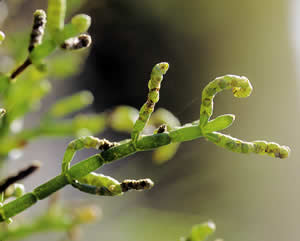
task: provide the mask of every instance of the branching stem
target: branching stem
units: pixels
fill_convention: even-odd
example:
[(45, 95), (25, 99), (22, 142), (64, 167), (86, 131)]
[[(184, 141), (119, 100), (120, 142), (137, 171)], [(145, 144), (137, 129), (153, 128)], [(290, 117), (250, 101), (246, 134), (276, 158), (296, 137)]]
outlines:
[(20, 74), (28, 67), (32, 64), (31, 60), (28, 58), (27, 58), (22, 65), (21, 65), (12, 73), (10, 77), (11, 79), (12, 80), (13, 80)]
[[(201, 129), (197, 123), (194, 125), (190, 124), (177, 128), (170, 132), (163, 133), (145, 136), (142, 136), (134, 145), (134, 141), (130, 139), (120, 142), (120, 144), (113, 147), (100, 153), (90, 157), (72, 166), (68, 171), (64, 172), (36, 188), (30, 193), (28, 193), (21, 197), (4, 205), (4, 206), (0, 208), (0, 221), (3, 221), (11, 217), (12, 217), (28, 208), (34, 204), (39, 200), (42, 200), (70, 183), (70, 178), (75, 180), (85, 176), (99, 168), (103, 165), (126, 157), (140, 151), (148, 151), (171, 143), (188, 141), (199, 138), (204, 136)], [(253, 142), (242, 142), (245, 143), (250, 143), (254, 148), (249, 149), (245, 152), (241, 151), (243, 153), (248, 153), (265, 154), (265, 151), (261, 149), (261, 143)], [(231, 137), (237, 144), (241, 141)], [(235, 145), (231, 151), (237, 151), (236, 147)], [(283, 158), (287, 156), (274, 156)], [(230, 144), (225, 148), (230, 149)], [(218, 132), (213, 135), (218, 136)], [(281, 149), (286, 147), (282, 147), (278, 145)], [(216, 139), (211, 141), (216, 142)], [(225, 137), (229, 139), (229, 136)], [(232, 141), (231, 145), (233, 145)]]
[[(121, 144), (86, 159), (74, 165), (66, 173), (57, 176), (45, 183), (34, 189), (33, 192), (28, 193), (21, 197), (4, 205), (0, 210), (0, 221), (3, 221), (11, 217), (12, 217), (28, 208), (34, 204), (39, 200), (42, 200), (70, 183), (67, 177), (67, 175), (74, 179), (78, 179), (85, 176), (91, 172), (94, 171), (103, 165), (133, 154), (139, 151), (145, 151), (169, 144), (172, 142), (183, 141), (186, 139), (181, 135), (184, 130), (188, 133), (194, 133), (194, 131), (189, 129), (197, 128), (200, 130), (200, 128), (196, 126), (189, 126), (180, 128), (169, 133), (164, 133), (141, 137), (135, 146), (131, 140), (125, 141)], [(201, 132), (202, 131), (198, 131), (198, 135), (186, 136), (187, 140), (189, 140), (202, 137)]]

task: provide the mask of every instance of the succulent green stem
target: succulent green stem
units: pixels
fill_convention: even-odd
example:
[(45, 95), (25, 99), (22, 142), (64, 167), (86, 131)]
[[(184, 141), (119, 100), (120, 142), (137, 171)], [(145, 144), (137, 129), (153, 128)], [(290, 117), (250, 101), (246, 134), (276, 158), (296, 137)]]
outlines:
[(66, 0), (49, 0), (48, 3), (47, 16), (48, 14), (48, 26), (49, 32), (53, 35), (58, 34), (56, 33), (60, 31), (63, 29), (67, 5), (66, 2)]
[[(85, 176), (99, 168), (103, 165), (126, 157), (140, 151), (145, 151), (154, 149), (175, 142), (181, 142), (188, 141), (199, 138), (204, 136), (198, 124), (195, 125), (189, 124), (173, 130), (168, 133), (163, 133), (145, 136), (142, 136), (135, 144), (133, 140), (125, 140), (119, 143), (121, 144), (110, 148), (100, 153), (90, 157), (76, 164), (66, 171), (38, 187), (31, 192), (6, 204), (0, 208), (0, 221), (3, 221), (27, 209), (38, 201), (43, 199), (67, 185), (72, 184), (70, 181), (79, 179)], [(259, 154), (264, 154), (266, 153), (258, 150), (261, 146), (258, 142), (254, 142), (250, 145), (249, 142), (242, 142), (257, 148), (249, 148), (247, 152), (241, 147), (241, 151), (238, 151), (237, 146), (242, 141), (232, 138), (230, 144), (223, 140), (219, 141), (219, 133), (212, 133), (205, 136), (213, 142), (225, 147), (230, 150), (245, 153), (253, 152)], [(277, 144), (276, 148), (271, 148), (270, 145), (275, 143), (268, 143), (267, 146), (270, 149), (266, 149), (271, 156), (283, 158), (287, 157), (288, 151), (284, 146), (282, 147)], [(226, 136), (225, 138), (226, 140), (230, 137)], [(279, 155), (278, 152), (277, 147), (279, 147)], [(66, 170), (64, 166), (62, 170)]]
[(163, 62), (155, 65), (151, 73), (150, 79), (148, 85), (149, 91), (146, 103), (141, 107), (137, 121), (135, 122), (131, 136), (134, 143), (136, 143), (141, 133), (149, 120), (149, 119), (151, 115), (154, 110), (155, 105), (159, 100), (159, 92), (162, 79), (163, 81), (163, 76), (167, 71), (169, 67), (169, 63)]
[(226, 76), (219, 77), (209, 83), (204, 89), (202, 93), (202, 102), (200, 110), (200, 120), (199, 125), (203, 128), (208, 122), (213, 112), (213, 100), (216, 94), (224, 90), (231, 89), (235, 97), (241, 98), (248, 97), (252, 91), (252, 87), (250, 82), (247, 78), (243, 76), (231, 75), (224, 75)]
[[(67, 185), (70, 184), (68, 176), (75, 180), (85, 176), (102, 166), (102, 165), (125, 157), (133, 154), (139, 151), (144, 151), (153, 149), (171, 143), (172, 139), (176, 141), (178, 136), (181, 136), (182, 129), (180, 129), (179, 133), (175, 133), (179, 131), (174, 131), (173, 135), (164, 133), (142, 137), (134, 146), (133, 141), (129, 140), (124, 143), (97, 154), (74, 165), (67, 172), (57, 176), (33, 190), (33, 192), (28, 193), (21, 197), (6, 204), (0, 208), (0, 221), (3, 221), (11, 217), (12, 217), (30, 207), (38, 201), (43, 199)], [(186, 127), (184, 128), (188, 129), (191, 127)], [(201, 138), (201, 135), (197, 136)]]
[(243, 153), (254, 153), (262, 155), (266, 154), (272, 157), (285, 158), (287, 158), (289, 154), (290, 150), (290, 148), (286, 146), (281, 146), (276, 143), (273, 142), (259, 141), (248, 142), (240, 140), (231, 136), (216, 132), (211, 132), (213, 133), (206, 134), (205, 137), (210, 141), (211, 141), (217, 145), (227, 149), (234, 152)]

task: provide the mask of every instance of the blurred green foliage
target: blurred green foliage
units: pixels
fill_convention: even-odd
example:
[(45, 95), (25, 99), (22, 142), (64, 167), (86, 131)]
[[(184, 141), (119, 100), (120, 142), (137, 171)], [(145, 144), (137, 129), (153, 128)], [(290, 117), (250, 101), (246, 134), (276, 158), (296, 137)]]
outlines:
[[(10, 152), (16, 149), (22, 149), (32, 140), (45, 136), (51, 137), (80, 136), (86, 136), (98, 133), (109, 127), (117, 131), (130, 132), (137, 117), (138, 111), (131, 107), (125, 106), (117, 107), (113, 112), (97, 114), (79, 114), (69, 119), (65, 117), (88, 106), (93, 103), (93, 95), (88, 91), (82, 91), (60, 100), (53, 104), (37, 124), (29, 129), (16, 128), (16, 123), (21, 122), (29, 113), (41, 109), (41, 100), (51, 92), (51, 83), (49, 79), (70, 77), (78, 73), (80, 67), (89, 51), (66, 52), (58, 48), (65, 40), (87, 31), (91, 23), (91, 19), (88, 15), (82, 14), (75, 15), (68, 24), (64, 24), (65, 16), (70, 16), (85, 2), (80, 0), (70, 0), (66, 6), (66, 0), (49, 0), (47, 23), (44, 35), (44, 28), (38, 20), (34, 20), (32, 31), (30, 39), (30, 30), (10, 32), (4, 43), (5, 53), (14, 59), (16, 68), (9, 72), (0, 74), (1, 102), (4, 108), (0, 125), (0, 140), (2, 144), (0, 148), (0, 162), (4, 164)], [(50, 203), (49, 211), (31, 223), (15, 222), (7, 227), (2, 225), (0, 240), (11, 240), (22, 239), (37, 232), (60, 230), (70, 230), (81, 222), (70, 217), (74, 212), (56, 202), (54, 204)], [(16, 183), (7, 188), (3, 201), (23, 196), (25, 192), (24, 185)], [(81, 216), (93, 211), (81, 207)], [(173, 148), (168, 156), (163, 159), (169, 159), (177, 151)], [(5, 34), (0, 32), (1, 42), (5, 40)], [(33, 39), (37, 37), (43, 40), (36, 44)], [(39, 9), (34, 15), (44, 14)], [(28, 54), (28, 45), (34, 46)], [(84, 222), (92, 219), (87, 218)], [(164, 118), (163, 113), (160, 118)]]

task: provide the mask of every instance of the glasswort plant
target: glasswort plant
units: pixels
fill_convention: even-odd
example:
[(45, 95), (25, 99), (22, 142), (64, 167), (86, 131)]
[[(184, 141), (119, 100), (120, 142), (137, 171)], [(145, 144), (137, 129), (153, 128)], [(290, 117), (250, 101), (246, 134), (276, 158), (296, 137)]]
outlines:
[[(24, 194), (24, 187), (16, 182), (32, 173), (38, 167), (32, 166), (26, 168), (15, 175), (5, 178), (0, 184), (1, 195), (0, 208), (0, 221), (10, 222), (12, 217), (32, 206), (39, 200), (43, 200), (69, 184), (80, 191), (101, 196), (118, 196), (130, 190), (147, 190), (153, 187), (153, 182), (148, 178), (137, 180), (127, 179), (121, 182), (111, 177), (93, 172), (106, 164), (126, 157), (141, 151), (153, 150), (155, 159), (159, 164), (172, 158), (176, 152), (180, 143), (204, 137), (203, 138), (231, 151), (246, 154), (251, 153), (280, 158), (288, 158), (290, 151), (289, 147), (272, 142), (260, 141), (244, 141), (219, 132), (229, 127), (235, 119), (234, 115), (228, 114), (211, 119), (213, 112), (213, 101), (216, 94), (224, 90), (232, 90), (234, 96), (238, 98), (248, 97), (252, 91), (252, 86), (249, 80), (244, 76), (230, 75), (219, 77), (209, 83), (203, 90), (199, 120), (183, 125), (178, 120), (173, 114), (162, 108), (154, 111), (155, 105), (159, 100), (159, 93), (163, 77), (167, 73), (169, 66), (167, 62), (158, 63), (153, 67), (148, 85), (149, 90), (146, 102), (139, 111), (132, 107), (126, 106), (119, 106), (111, 113), (103, 113), (96, 115), (79, 115), (72, 119), (64, 120), (60, 119), (91, 104), (93, 100), (92, 94), (86, 90), (58, 101), (49, 109), (38, 126), (15, 133), (11, 132), (12, 123), (23, 116), (50, 91), (50, 83), (43, 78), (51, 75), (51, 64), (55, 63), (55, 56), (49, 56), (57, 50), (62, 50), (66, 55), (74, 50), (83, 50), (91, 45), (91, 37), (86, 33), (91, 23), (91, 18), (84, 14), (79, 14), (73, 17), (70, 23), (65, 24), (66, 6), (66, 0), (49, 0), (47, 14), (42, 10), (36, 10), (33, 19), (33, 25), (30, 36), (26, 59), (12, 71), (5, 74), (0, 74), (0, 90), (3, 101), (4, 109), (0, 109), (0, 140), (2, 144), (0, 148), (0, 160), (4, 161), (9, 153), (14, 149), (23, 147), (30, 141), (41, 136), (81, 136), (69, 143), (62, 160), (61, 173), (47, 182), (37, 187), (31, 192)], [(29, 233), (45, 230), (50, 227), (54, 228), (58, 226), (65, 230), (69, 230), (77, 224), (93, 219), (93, 215), (78, 215), (74, 219), (66, 221), (62, 211), (56, 213), (51, 209), (56, 215), (47, 213), (31, 225), (20, 227), (14, 231), (8, 230), (0, 233), (0, 240), (18, 237), (23, 238)], [(181, 240), (187, 241), (204, 241), (215, 229), (215, 225), (211, 222), (194, 226), (189, 236)], [(131, 133), (131, 138), (116, 142), (111, 142), (105, 139), (96, 138), (91, 135), (103, 130), (108, 126), (115, 130)], [(85, 148), (94, 148), (100, 152), (72, 166), (70, 164), (76, 152)], [(156, 128), (152, 135), (143, 135), (143, 131), (148, 124)], [(5, 39), (4, 33), (0, 32), (0, 43)], [(48, 65), (44, 62), (47, 56), (50, 60)], [(14, 201), (5, 201), (11, 197), (16, 197)], [(19, 94), (30, 91), (30, 96)], [(24, 81), (21, 76), (27, 76), (31, 77)], [(53, 73), (60, 72), (54, 68)], [(79, 51), (77, 58), (81, 58)], [(70, 59), (76, 59), (75, 55)]]
[[(149, 83), (150, 90), (147, 101), (140, 110), (139, 117), (134, 125), (132, 133), (132, 139), (124, 140), (118, 143), (114, 143), (89, 136), (80, 138), (70, 143), (64, 155), (62, 166), (62, 173), (44, 184), (36, 188), (31, 192), (5, 205), (0, 209), (1, 219), (3, 221), (21, 212), (31, 206), (39, 200), (41, 200), (67, 185), (70, 184), (83, 191), (90, 192), (100, 195), (115, 195), (114, 190), (120, 190), (118, 182), (108, 176), (89, 174), (103, 165), (120, 159), (140, 151), (145, 151), (150, 150), (173, 143), (188, 141), (202, 137), (222, 147), (235, 152), (246, 153), (267, 154), (273, 157), (285, 158), (288, 157), (290, 151), (287, 146), (281, 146), (277, 143), (261, 141), (246, 142), (221, 133), (215, 132), (224, 129), (230, 126), (234, 120), (233, 115), (226, 115), (220, 116), (213, 120), (209, 121), (211, 115), (213, 110), (213, 99), (216, 93), (226, 89), (232, 89), (235, 97), (246, 97), (251, 93), (252, 87), (248, 79), (244, 77), (229, 75), (215, 79), (205, 88), (202, 94), (202, 102), (200, 112), (200, 121), (193, 122), (180, 127), (175, 128), (169, 132), (158, 133), (151, 135), (140, 135), (148, 121), (150, 116), (154, 109), (154, 105), (158, 100), (158, 79), (161, 81), (163, 72), (165, 74), (167, 67), (167, 63), (161, 63), (154, 66)], [(69, 165), (76, 151), (84, 148), (94, 148), (103, 151), (69, 168)], [(93, 186), (95, 191), (91, 191), (92, 184), (95, 183), (95, 179), (98, 179), (97, 184)], [(153, 85), (153, 73), (157, 74), (155, 81)], [(89, 186), (79, 185), (80, 180)], [(153, 186), (148, 183), (145, 187)], [(117, 191), (118, 195), (123, 192)], [(152, 95), (154, 89), (156, 93)]]

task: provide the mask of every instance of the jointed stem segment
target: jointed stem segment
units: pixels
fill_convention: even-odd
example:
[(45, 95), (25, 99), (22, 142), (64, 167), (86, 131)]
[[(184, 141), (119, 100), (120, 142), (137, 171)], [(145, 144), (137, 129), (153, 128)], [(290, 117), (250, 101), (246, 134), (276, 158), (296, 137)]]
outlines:
[(72, 181), (71, 185), (81, 191), (92, 194), (104, 196), (112, 196), (121, 195), (125, 192), (132, 190), (144, 190), (152, 188), (154, 184), (150, 179), (145, 179), (135, 180), (127, 179), (120, 183), (115, 179), (111, 177), (92, 172), (87, 175), (77, 180)]
[(67, 178), (69, 183), (74, 187), (82, 191), (87, 193), (105, 196), (113, 196), (122, 194), (123, 192), (131, 189), (140, 190), (145, 189), (149, 189), (153, 186), (153, 182), (149, 179), (137, 180), (127, 180), (120, 183), (115, 179), (105, 175), (99, 174), (92, 172), (82, 177), (76, 179), (71, 176), (68, 172), (70, 168), (70, 164), (76, 151), (77, 151), (83, 148), (94, 148), (98, 150), (107, 150), (112, 147), (120, 144), (112, 143), (104, 139), (103, 140), (93, 137), (88, 136), (86, 137), (82, 137), (73, 141), (69, 144), (67, 149), (65, 153), (62, 165), (62, 172)]
[(48, 24), (49, 32), (53, 35), (54, 35), (59, 31), (60, 31), (64, 28), (64, 24), (66, 11), (67, 5), (66, 0), (49, 0), (48, 3), (48, 7), (47, 11), (48, 17)]
[(163, 76), (167, 71), (169, 67), (168, 63), (163, 62), (155, 65), (151, 73), (151, 76), (148, 85), (149, 90), (148, 97), (146, 102), (141, 108), (139, 114), (138, 120), (135, 122), (131, 136), (134, 143), (136, 143), (141, 133), (149, 120), (149, 119), (151, 115), (154, 110), (155, 105), (159, 100), (159, 92), (162, 79), (163, 81)]
[(64, 157), (62, 163), (62, 173), (66, 173), (69, 169), (70, 168), (70, 164), (76, 152), (84, 148), (93, 148), (97, 150), (107, 150), (112, 147), (116, 145), (118, 145), (118, 143), (114, 143), (110, 142), (105, 139), (101, 139), (101, 140), (95, 137), (89, 136), (85, 137), (82, 137), (70, 142), (64, 155)]
[(274, 142), (258, 141), (249, 142), (240, 140), (231, 136), (216, 132), (211, 132), (213, 133), (206, 134), (205, 137), (210, 141), (211, 141), (217, 145), (225, 148), (231, 151), (241, 153), (254, 153), (262, 155), (266, 154), (272, 157), (283, 158), (287, 158), (289, 154), (290, 150), (289, 147), (285, 146), (281, 146)]
[(224, 90), (231, 89), (235, 97), (241, 98), (248, 97), (252, 91), (252, 87), (250, 82), (247, 78), (243, 76), (229, 75), (224, 75), (226, 76), (219, 77), (214, 80), (207, 85), (204, 89), (202, 93), (202, 102), (200, 110), (200, 124), (199, 122), (200, 127), (204, 127), (208, 122), (213, 112), (213, 99), (216, 94)]

